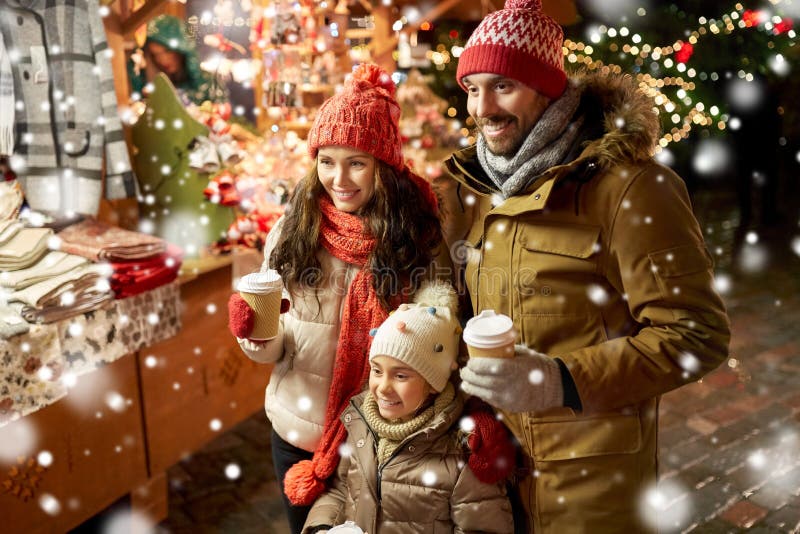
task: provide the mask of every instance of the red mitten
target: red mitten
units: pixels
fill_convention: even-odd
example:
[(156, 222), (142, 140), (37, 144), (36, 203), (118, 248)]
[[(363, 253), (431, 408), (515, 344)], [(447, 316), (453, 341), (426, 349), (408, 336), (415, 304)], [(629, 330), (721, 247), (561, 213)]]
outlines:
[(467, 440), (470, 448), (469, 467), (480, 481), (489, 484), (495, 484), (509, 477), (514, 469), (515, 449), (506, 428), (491, 412), (479, 411), (467, 415), (473, 419), (475, 425), (472, 433)]
[(238, 338), (248, 338), (254, 328), (255, 315), (254, 311), (241, 296), (239, 293), (233, 293), (229, 299), (228, 304), (229, 324), (229, 328), (232, 334)]

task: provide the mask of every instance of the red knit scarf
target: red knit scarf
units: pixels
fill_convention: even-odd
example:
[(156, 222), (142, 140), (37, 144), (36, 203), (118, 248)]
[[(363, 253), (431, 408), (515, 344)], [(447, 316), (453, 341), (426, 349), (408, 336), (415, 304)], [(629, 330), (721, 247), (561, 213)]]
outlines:
[(341, 327), (326, 410), (323, 434), (312, 459), (299, 462), (290, 468), (284, 479), (284, 492), (295, 506), (311, 505), (325, 489), (325, 482), (336, 470), (339, 460), (338, 448), (345, 441), (346, 431), (339, 418), (351, 398), (362, 390), (369, 372), (368, 355), (371, 342), (370, 330), (379, 326), (388, 315), (381, 306), (372, 284), (373, 276), (367, 266), (367, 261), (376, 244), (376, 240), (366, 234), (362, 220), (357, 216), (338, 210), (327, 196), (321, 196), (319, 202), (322, 215), (319, 241), (331, 255), (347, 263), (363, 267), (352, 280), (347, 293), (342, 314)]

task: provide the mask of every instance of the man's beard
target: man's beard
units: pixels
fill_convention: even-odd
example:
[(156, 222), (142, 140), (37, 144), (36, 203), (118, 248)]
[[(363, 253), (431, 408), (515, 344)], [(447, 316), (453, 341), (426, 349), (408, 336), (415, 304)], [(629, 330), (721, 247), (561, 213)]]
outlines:
[[(508, 157), (515, 154), (520, 145), (522, 140), (519, 136), (519, 124), (517, 118), (511, 115), (506, 115), (480, 119), (475, 119), (478, 131), (483, 137), (484, 141), (490, 152), (498, 156), (503, 156)], [(497, 137), (491, 137), (484, 134), (484, 130), (487, 126), (491, 128), (493, 126), (499, 126), (510, 129)]]

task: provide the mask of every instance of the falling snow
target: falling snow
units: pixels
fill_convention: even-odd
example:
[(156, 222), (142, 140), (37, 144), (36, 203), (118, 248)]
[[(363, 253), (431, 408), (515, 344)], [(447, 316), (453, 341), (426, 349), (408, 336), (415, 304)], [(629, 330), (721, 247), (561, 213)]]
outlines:
[(459, 423), (459, 427), (462, 431), (467, 433), (472, 432), (475, 428), (475, 422), (473, 418), (468, 416), (465, 416), (460, 419)]
[(225, 468), (225, 476), (231, 480), (235, 480), (239, 478), (241, 474), (241, 470), (240, 466), (234, 463), (229, 463)]
[(422, 483), (427, 486), (433, 486), (437, 481), (437, 477), (435, 473), (431, 471), (425, 471), (422, 475)]
[(733, 152), (727, 143), (718, 139), (704, 139), (699, 142), (692, 161), (693, 167), (698, 174), (708, 176), (713, 176), (718, 175), (726, 171), (729, 167), (733, 158)]
[(311, 409), (313, 404), (311, 398), (307, 396), (301, 396), (297, 402), (298, 409), (303, 412), (307, 412)]
[(587, 288), (587, 296), (595, 305), (599, 306), (603, 306), (608, 303), (609, 295), (606, 289), (596, 284), (590, 284)]
[(61, 511), (61, 505), (59, 501), (55, 497), (47, 493), (43, 493), (39, 498), (39, 505), (42, 510), (48, 514), (53, 516), (58, 515)]
[(530, 383), (534, 385), (542, 385), (544, 378), (544, 373), (539, 369), (533, 369), (529, 374), (528, 378)]
[(681, 527), (685, 526), (693, 508), (691, 499), (683, 486), (672, 480), (666, 480), (646, 489), (641, 496), (639, 509), (640, 515), (646, 524), (653, 528), (666, 532), (672, 532), (679, 531)]
[(101, 527), (100, 534), (121, 534), (125, 533), (150, 534), (155, 534), (156, 530), (155, 525), (149, 517), (141, 512), (133, 510), (125, 510), (113, 513)]

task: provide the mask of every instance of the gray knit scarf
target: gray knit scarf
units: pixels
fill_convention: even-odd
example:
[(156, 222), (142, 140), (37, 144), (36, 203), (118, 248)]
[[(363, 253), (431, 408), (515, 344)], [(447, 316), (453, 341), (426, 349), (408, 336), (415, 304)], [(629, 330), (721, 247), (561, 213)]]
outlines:
[(379, 437), (377, 454), (378, 466), (382, 465), (393, 453), (405, 438), (424, 427), (439, 413), (453, 401), (455, 394), (453, 386), (449, 381), (445, 388), (436, 398), (433, 404), (408, 421), (402, 422), (395, 422), (386, 420), (380, 415), (376, 400), (371, 393), (367, 393), (362, 404), (362, 410), (366, 422)]
[(493, 154), (489, 149), (482, 135), (478, 135), (477, 154), (481, 165), (494, 184), (500, 189), (501, 196), (506, 199), (522, 191), (537, 177), (550, 168), (563, 162), (565, 156), (569, 153), (583, 126), (585, 117), (581, 116), (572, 121), (573, 117), (580, 103), (582, 88), (570, 82), (562, 96), (550, 104), (515, 154), (510, 157)]

